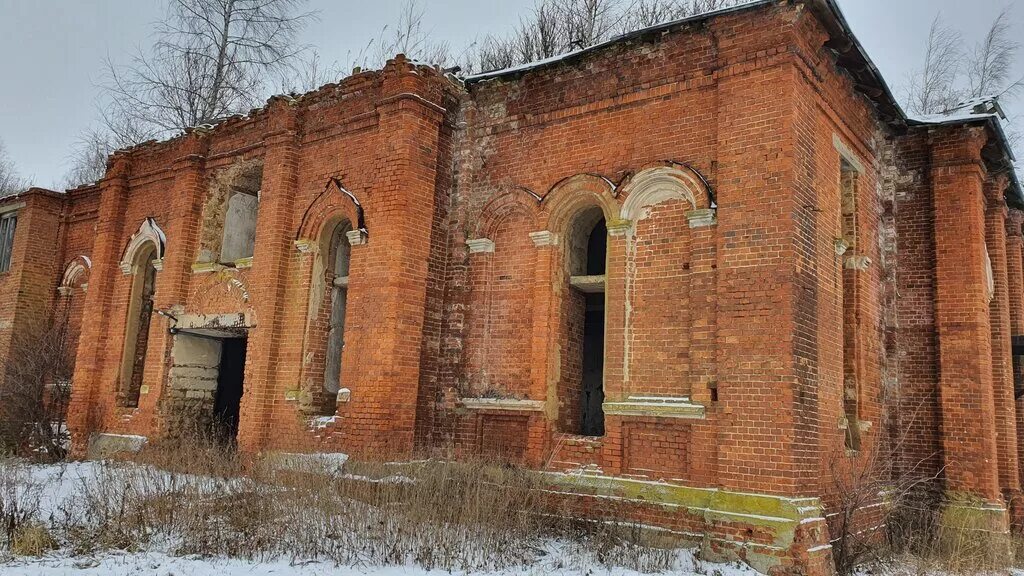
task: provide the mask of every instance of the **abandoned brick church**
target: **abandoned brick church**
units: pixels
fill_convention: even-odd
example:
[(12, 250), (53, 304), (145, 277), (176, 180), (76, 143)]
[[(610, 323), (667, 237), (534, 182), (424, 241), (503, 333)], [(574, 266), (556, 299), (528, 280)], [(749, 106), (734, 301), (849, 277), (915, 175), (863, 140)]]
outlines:
[(918, 465), (940, 477), (948, 497), (943, 522), (997, 542), (1024, 518), (1021, 484), (1024, 414), (1024, 271), (1021, 264), (1024, 205), (996, 101), (977, 100), (938, 118), (911, 119), (902, 111), (832, 0), (766, 0), (637, 32), (550, 62), (463, 78), (397, 56), (380, 71), (362, 72), (303, 96), (273, 98), (259, 111), (114, 154), (101, 182), (62, 193), (36, 189), (0, 201), (0, 359), (22, 335), (66, 315), (76, 352), (69, 417), (76, 452), (130, 435), (159, 439), (211, 424), (243, 452), (339, 452), (396, 460), (432, 455), (498, 457), (548, 471), (598, 511), (605, 496), (634, 502), (640, 519), (766, 571), (819, 574), (829, 572), (838, 473), (865, 465), (879, 446), (898, 446), (893, 469)]

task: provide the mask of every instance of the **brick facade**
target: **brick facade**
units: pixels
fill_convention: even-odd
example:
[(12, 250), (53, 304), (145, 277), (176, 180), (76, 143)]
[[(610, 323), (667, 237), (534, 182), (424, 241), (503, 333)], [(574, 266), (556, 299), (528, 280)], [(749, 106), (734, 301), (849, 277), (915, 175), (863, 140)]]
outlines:
[[(935, 124), (909, 120), (898, 109), (829, 0), (768, 2), (648, 30), (550, 64), (461, 80), (397, 56), (381, 71), (360, 73), (301, 97), (275, 97), (261, 111), (115, 154), (102, 182), (61, 195), (35, 190), (0, 204), (19, 211), (13, 268), (0, 278), (0, 358), (12, 337), (66, 299), (77, 351), (70, 420), (77, 452), (99, 433), (169, 437), (222, 416), (228, 339), (245, 338), (244, 381), (234, 439), (242, 451), (342, 451), (380, 460), (426, 456), (500, 458), (547, 471), (572, 471), (579, 509), (597, 515), (609, 494), (634, 503), (634, 518), (686, 534), (705, 534), (708, 554), (740, 557), (767, 571), (825, 574), (844, 480), (898, 440), (895, 471), (920, 466), (941, 476), (954, 508), (985, 511), (968, 526), (1003, 535), (1020, 512), (1021, 361), (1024, 327), (1020, 194), (1005, 170), (1005, 142), (992, 115), (969, 115)], [(253, 254), (231, 262), (218, 261), (230, 196), (243, 190), (258, 197)], [(157, 268), (148, 335), (133, 334), (141, 257)], [(138, 390), (129, 389), (126, 338), (146, 343)], [(348, 275), (331, 273), (339, 228), (348, 244)], [(324, 376), (331, 354), (342, 354), (337, 394), (324, 390)], [(344, 290), (343, 332), (332, 337), (332, 301)]]

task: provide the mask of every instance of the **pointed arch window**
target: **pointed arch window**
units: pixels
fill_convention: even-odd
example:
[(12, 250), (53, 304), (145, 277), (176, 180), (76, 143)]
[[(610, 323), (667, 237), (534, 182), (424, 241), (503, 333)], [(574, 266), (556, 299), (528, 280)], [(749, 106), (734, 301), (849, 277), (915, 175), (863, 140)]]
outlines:
[(119, 402), (124, 407), (137, 407), (139, 403), (148, 348), (149, 333), (154, 306), (157, 272), (162, 268), (163, 254), (166, 237), (153, 218), (147, 218), (129, 242), (120, 264), (123, 273), (131, 278), (118, 390)]
[(329, 315), (327, 337), (327, 350), (325, 362), (323, 389), (325, 396), (329, 401), (324, 410), (333, 413), (338, 394), (343, 386), (341, 368), (345, 342), (344, 337), (348, 291), (351, 248), (347, 234), (353, 230), (351, 225), (347, 220), (339, 223), (325, 233), (324, 238), (325, 250), (320, 251), (324, 258), (326, 287), (330, 294), (329, 303)]

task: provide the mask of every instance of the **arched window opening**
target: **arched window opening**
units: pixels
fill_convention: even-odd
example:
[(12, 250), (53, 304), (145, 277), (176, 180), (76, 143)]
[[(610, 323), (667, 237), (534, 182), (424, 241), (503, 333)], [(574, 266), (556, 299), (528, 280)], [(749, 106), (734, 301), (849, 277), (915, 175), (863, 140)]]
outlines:
[(325, 237), (327, 244), (321, 252), (324, 258), (326, 287), (330, 294), (329, 306), (330, 308), (327, 337), (327, 346), (323, 386), (325, 401), (324, 411), (333, 414), (338, 393), (342, 388), (341, 370), (344, 347), (344, 335), (349, 277), (349, 266), (351, 250), (347, 235), (352, 229), (351, 223), (344, 221), (335, 226)]
[(130, 407), (138, 407), (148, 345), (149, 329), (153, 311), (157, 269), (155, 263), (157, 256), (157, 248), (151, 244), (140, 250), (132, 263), (133, 274), (129, 305), (120, 383), (122, 405)]
[(841, 163), (841, 232), (840, 241), (843, 247), (841, 307), (843, 316), (842, 333), (843, 400), (846, 423), (845, 446), (848, 450), (857, 451), (861, 446), (861, 434), (859, 416), (860, 392), (860, 366), (859, 339), (860, 309), (858, 301), (859, 289), (858, 285), (859, 277), (855, 259), (859, 251), (858, 240), (857, 203), (858, 171), (851, 163), (843, 159)]
[(607, 229), (603, 213), (599, 207), (592, 207), (577, 215), (567, 234), (566, 255), (570, 286), (565, 299), (567, 365), (564, 371), (560, 402), (562, 408), (559, 419), (562, 431), (587, 436), (604, 436), (604, 415), (602, 405), (604, 401), (605, 298), (607, 247)]

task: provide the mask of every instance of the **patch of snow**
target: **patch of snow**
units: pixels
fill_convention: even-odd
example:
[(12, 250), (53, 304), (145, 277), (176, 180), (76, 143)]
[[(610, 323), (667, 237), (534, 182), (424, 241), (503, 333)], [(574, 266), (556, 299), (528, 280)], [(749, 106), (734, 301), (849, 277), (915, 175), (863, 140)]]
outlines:
[(348, 454), (340, 453), (312, 453), (308, 454), (292, 453), (281, 453), (274, 456), (267, 461), (271, 467), (279, 470), (300, 471), (307, 471), (311, 469), (320, 470), (333, 475), (340, 475), (345, 464), (349, 458)]

